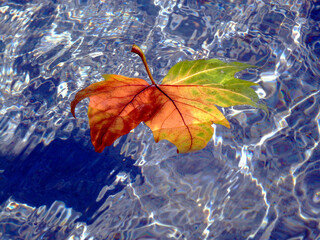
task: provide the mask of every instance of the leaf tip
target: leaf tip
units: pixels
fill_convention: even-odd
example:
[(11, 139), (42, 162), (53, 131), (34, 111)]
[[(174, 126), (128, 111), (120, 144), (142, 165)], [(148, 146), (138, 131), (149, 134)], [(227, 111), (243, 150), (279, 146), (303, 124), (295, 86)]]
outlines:
[(77, 104), (77, 101), (76, 103), (74, 99), (71, 103), (71, 112), (74, 118), (76, 118), (75, 113), (75, 108)]
[(215, 121), (214, 124), (218, 124), (228, 128), (232, 127), (230, 126), (230, 122), (225, 118), (223, 118), (223, 119), (219, 121)]
[(102, 147), (96, 148), (95, 146), (95, 152), (100, 153), (102, 153), (105, 147), (100, 148)]
[(262, 104), (257, 104), (258, 108), (259, 108), (266, 112), (268, 118), (269, 116), (269, 111), (268, 107), (264, 104), (260, 103)]

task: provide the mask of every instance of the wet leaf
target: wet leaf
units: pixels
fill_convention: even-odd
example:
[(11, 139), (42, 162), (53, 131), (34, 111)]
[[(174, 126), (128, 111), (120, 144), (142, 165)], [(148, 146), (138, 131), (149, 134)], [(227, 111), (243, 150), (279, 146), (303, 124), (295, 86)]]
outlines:
[(88, 109), (88, 113), (92, 142), (97, 152), (102, 152), (105, 147), (110, 145), (119, 137), (126, 134), (143, 122), (152, 130), (156, 142), (165, 139), (177, 146), (178, 152), (183, 153), (199, 150), (205, 147), (213, 135), (212, 123), (219, 124), (229, 128), (229, 122), (216, 106), (227, 107), (238, 105), (249, 105), (257, 108), (258, 96), (251, 87), (257, 84), (233, 77), (235, 73), (252, 66), (241, 63), (225, 63), (217, 59), (188, 61), (180, 62), (171, 68), (160, 86), (155, 83), (148, 68), (144, 54), (135, 44), (132, 51), (140, 55), (145, 65), (152, 84), (138, 78), (131, 78), (119, 75), (103, 75), (104, 81), (92, 84), (86, 88), (78, 92), (71, 104), (71, 111), (75, 117), (75, 107), (82, 99), (89, 97), (90, 101)]

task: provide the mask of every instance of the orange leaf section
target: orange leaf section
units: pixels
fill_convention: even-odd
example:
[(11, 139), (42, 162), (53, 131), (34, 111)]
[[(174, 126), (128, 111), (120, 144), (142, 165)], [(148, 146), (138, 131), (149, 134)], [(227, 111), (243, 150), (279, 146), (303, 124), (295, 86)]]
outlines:
[(75, 106), (84, 98), (89, 97), (90, 101), (88, 109), (88, 113), (92, 142), (97, 152), (102, 152), (105, 147), (111, 145), (117, 138), (128, 133), (142, 122), (149, 126), (153, 133), (156, 142), (165, 139), (171, 142), (177, 146), (178, 152), (182, 153), (199, 150), (205, 147), (212, 136), (214, 130), (211, 126), (213, 122), (230, 128), (229, 123), (223, 115), (212, 103), (212, 99), (204, 97), (202, 94), (193, 94), (199, 91), (199, 86), (185, 85), (149, 85), (145, 80), (136, 78), (131, 78), (119, 75), (104, 75), (105, 81), (95, 83), (77, 93), (71, 105), (71, 110), (74, 116)]
[(153, 106), (149, 104), (150, 100), (150, 86), (144, 79), (130, 78), (119, 75), (104, 75), (105, 81), (92, 84), (86, 88), (78, 92), (71, 104), (71, 110), (73, 115), (75, 116), (75, 107), (84, 98), (89, 97), (90, 101), (88, 109), (89, 124), (91, 131), (91, 140), (96, 152), (102, 152), (105, 147), (110, 145), (118, 138), (123, 135), (127, 134), (141, 122), (149, 119)]

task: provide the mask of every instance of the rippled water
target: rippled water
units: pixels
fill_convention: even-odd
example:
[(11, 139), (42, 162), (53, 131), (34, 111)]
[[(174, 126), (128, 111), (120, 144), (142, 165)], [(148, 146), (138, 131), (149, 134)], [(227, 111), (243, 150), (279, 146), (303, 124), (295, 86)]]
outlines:
[[(319, 139), (320, 129), (319, 92), (320, 70), (320, 5), (318, 0), (140, 0), (133, 1), (115, 0), (5, 0), (0, 2), (0, 199), (0, 238), (5, 240), (18, 239), (260, 239), (320, 239), (320, 154)], [(260, 67), (258, 72), (242, 72), (242, 78), (260, 83), (259, 96), (269, 109), (269, 114), (246, 106), (223, 109), (231, 125), (230, 130), (216, 125), (213, 138), (205, 149), (194, 153), (178, 155), (174, 146), (165, 141), (156, 144), (148, 128), (143, 124), (100, 154), (94, 152), (90, 139), (86, 111), (88, 100), (78, 104), (76, 120), (70, 114), (70, 102), (78, 90), (101, 79), (101, 74), (110, 73), (147, 78), (142, 62), (129, 51), (134, 42), (144, 50), (155, 79), (159, 82), (177, 61), (207, 58), (219, 58), (224, 60), (246, 62)]]

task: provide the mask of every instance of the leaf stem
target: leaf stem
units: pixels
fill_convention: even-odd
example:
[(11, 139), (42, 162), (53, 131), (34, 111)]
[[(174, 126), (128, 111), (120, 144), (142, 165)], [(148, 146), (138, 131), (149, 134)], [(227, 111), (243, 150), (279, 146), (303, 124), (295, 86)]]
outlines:
[(152, 83), (152, 84), (156, 85), (156, 84), (152, 76), (146, 60), (146, 58), (143, 52), (138, 46), (134, 44), (132, 47), (131, 52), (135, 53), (139, 55), (143, 62), (149, 77)]

